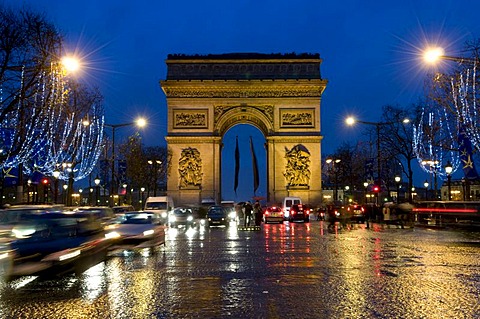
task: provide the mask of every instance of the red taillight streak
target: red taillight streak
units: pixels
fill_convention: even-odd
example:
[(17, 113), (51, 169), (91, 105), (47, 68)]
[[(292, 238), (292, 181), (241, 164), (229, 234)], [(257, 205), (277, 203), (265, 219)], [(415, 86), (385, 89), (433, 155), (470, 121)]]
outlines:
[(435, 212), (454, 213), (477, 213), (477, 210), (475, 209), (470, 209), (464, 208), (466, 209), (452, 208), (414, 208), (413, 211), (415, 212), (426, 213)]

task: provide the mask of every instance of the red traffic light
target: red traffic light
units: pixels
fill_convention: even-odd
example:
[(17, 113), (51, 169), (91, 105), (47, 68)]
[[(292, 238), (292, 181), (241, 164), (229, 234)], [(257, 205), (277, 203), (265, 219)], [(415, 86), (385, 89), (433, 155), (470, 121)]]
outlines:
[(375, 185), (373, 187), (373, 192), (379, 192), (380, 189), (379, 186)]
[(46, 184), (50, 183), (49, 182), (48, 178), (43, 178), (41, 182), (42, 182), (42, 184), (46, 185)]

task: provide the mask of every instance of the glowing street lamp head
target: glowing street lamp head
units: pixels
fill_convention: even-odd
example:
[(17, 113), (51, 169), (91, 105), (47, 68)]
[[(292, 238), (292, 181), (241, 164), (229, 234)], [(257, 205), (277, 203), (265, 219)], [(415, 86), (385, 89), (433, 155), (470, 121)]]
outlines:
[(424, 51), (423, 57), (425, 62), (429, 63), (430, 64), (434, 64), (438, 62), (444, 54), (444, 50), (442, 48), (438, 47), (434, 48), (430, 48)]
[(73, 57), (67, 56), (61, 59), (63, 60), (61, 61), (64, 68), (68, 73), (73, 73), (79, 70), (80, 68), (80, 64), (79, 60)]
[(135, 124), (139, 127), (145, 127), (147, 125), (147, 121), (143, 118), (138, 118), (135, 123), (137, 123)]
[(356, 121), (354, 117), (347, 117), (345, 121), (347, 125), (354, 125)]

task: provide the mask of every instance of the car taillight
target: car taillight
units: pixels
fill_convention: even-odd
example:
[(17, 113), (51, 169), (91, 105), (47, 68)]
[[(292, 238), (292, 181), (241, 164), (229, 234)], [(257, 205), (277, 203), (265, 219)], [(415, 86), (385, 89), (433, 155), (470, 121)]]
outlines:
[(296, 214), (296, 211), (291, 209), (290, 212), (292, 215)]
[(268, 211), (269, 210), (265, 211), (265, 215), (269, 215), (271, 213)]
[(306, 214), (309, 214), (310, 212), (310, 210), (308, 208), (306, 211)]

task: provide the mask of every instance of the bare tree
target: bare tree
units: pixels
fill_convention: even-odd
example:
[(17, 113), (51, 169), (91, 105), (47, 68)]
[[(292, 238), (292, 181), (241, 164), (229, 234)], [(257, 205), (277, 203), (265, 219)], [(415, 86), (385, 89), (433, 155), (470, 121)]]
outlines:
[[(413, 141), (413, 127), (418, 121), (416, 114), (413, 107), (402, 108), (397, 106), (388, 105), (383, 107), (382, 112), (382, 121), (383, 125), (380, 126), (380, 145), (382, 154), (383, 166), (393, 163), (398, 164), (401, 168), (408, 181), (409, 202), (412, 200), (411, 191), (413, 184), (413, 177), (412, 160), (416, 159)], [(394, 181), (395, 169), (391, 169), (387, 168), (382, 170), (382, 179), (385, 181)], [(409, 119), (409, 123), (405, 123), (403, 119)]]

